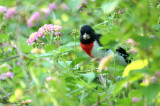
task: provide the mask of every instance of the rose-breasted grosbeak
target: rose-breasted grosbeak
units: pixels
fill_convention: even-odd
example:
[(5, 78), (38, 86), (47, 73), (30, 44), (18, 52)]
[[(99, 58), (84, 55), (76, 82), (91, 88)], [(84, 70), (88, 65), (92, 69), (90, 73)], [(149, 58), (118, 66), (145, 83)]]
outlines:
[[(81, 27), (80, 34), (80, 43), (81, 47), (90, 57), (100, 59), (111, 54), (113, 54), (115, 57), (115, 61), (117, 65), (118, 64), (125, 66), (132, 61), (128, 59), (129, 55), (128, 54), (124, 49), (120, 47), (116, 49), (115, 55), (114, 55), (114, 51), (110, 49), (104, 49), (106, 50), (99, 49), (97, 48), (102, 47), (101, 43), (100, 42), (100, 38), (102, 35), (95, 33), (95, 31), (90, 27), (92, 26), (86, 25), (85, 25)], [(111, 60), (113, 63), (114, 59)]]

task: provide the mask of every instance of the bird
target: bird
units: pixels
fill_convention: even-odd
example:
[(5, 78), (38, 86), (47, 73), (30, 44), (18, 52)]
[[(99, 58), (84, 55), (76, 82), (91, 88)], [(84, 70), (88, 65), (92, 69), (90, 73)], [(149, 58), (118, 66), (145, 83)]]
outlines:
[[(88, 55), (92, 58), (101, 59), (105, 57), (110, 55), (114, 55), (115, 59), (115, 63), (120, 65), (125, 66), (130, 63), (131, 63), (131, 60), (129, 59), (129, 55), (126, 51), (126, 50), (121, 47), (117, 47), (115, 51), (115, 52), (111, 49), (110, 48), (104, 49), (98, 49), (100, 48), (104, 47), (103, 46), (100, 41), (100, 39), (102, 36), (102, 35), (95, 32), (93, 28), (89, 25), (83, 25), (80, 30), (80, 45), (81, 47), (86, 53)], [(114, 62), (114, 58), (112, 58), (111, 62)]]

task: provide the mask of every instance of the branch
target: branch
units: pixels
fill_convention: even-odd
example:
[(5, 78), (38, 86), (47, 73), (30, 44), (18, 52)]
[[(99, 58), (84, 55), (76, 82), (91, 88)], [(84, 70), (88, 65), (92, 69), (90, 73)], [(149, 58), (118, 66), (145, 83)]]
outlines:
[(3, 59), (4, 60), (0, 60), (0, 62), (3, 62), (11, 60), (16, 58), (20, 56), (19, 55), (15, 55), (15, 56)]
[[(11, 96), (14, 92), (14, 91), (7, 94), (6, 91), (5, 93), (3, 89), (1, 89), (5, 94), (6, 95), (2, 97), (3, 102), (4, 101)], [(27, 92), (31, 89), (27, 89), (22, 92)]]

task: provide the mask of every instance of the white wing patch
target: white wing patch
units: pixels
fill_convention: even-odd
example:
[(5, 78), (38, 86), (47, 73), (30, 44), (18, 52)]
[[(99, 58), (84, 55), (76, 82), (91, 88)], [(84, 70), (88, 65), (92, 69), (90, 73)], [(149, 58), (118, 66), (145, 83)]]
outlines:
[[(110, 49), (106, 51), (107, 50), (103, 50), (99, 49), (100, 47), (97, 41), (96, 42), (95, 40), (94, 45), (92, 49), (91, 54), (94, 58), (100, 59), (111, 54), (115, 55), (114, 54), (114, 52)], [(121, 65), (126, 66), (127, 64), (123, 56), (121, 56), (121, 54), (117, 52), (116, 51), (115, 56), (116, 64), (120, 64)], [(114, 58), (110, 61), (113, 62), (114, 62)]]

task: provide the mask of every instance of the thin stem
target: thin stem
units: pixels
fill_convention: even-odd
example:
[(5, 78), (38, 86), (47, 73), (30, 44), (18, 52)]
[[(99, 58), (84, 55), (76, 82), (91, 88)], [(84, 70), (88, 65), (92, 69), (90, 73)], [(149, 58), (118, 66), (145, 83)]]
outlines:
[(54, 25), (56, 25), (56, 16), (53, 10), (52, 14), (54, 21)]
[[(16, 34), (16, 39), (17, 45), (16, 46), (18, 47), (16, 47), (18, 54), (20, 57), (20, 61), (22, 69), (22, 70), (26, 84), (26, 85), (29, 90), (30, 87), (30, 85), (29, 82), (30, 84), (29, 80), (29, 76), (27, 72), (27, 67), (24, 61), (23, 62), (23, 57), (24, 55), (21, 50), (20, 39), (20, 32), (19, 34), (20, 30), (20, 27), (18, 23), (18, 16), (16, 16), (16, 22), (17, 20), (16, 25), (16, 32), (15, 36)], [(33, 97), (33, 101), (36, 101), (34, 102), (37, 106), (38, 104), (39, 103), (35, 100), (37, 100), (35, 96), (33, 95), (34, 93), (33, 94), (32, 89), (30, 93), (29, 91), (31, 97)]]
[(50, 37), (50, 44), (54, 43), (53, 42), (53, 32), (52, 30)]
[(83, 99), (85, 92), (85, 90), (83, 90), (82, 93), (80, 100), (80, 102), (79, 106), (82, 106), (83, 101), (84, 97)]
[(114, 52), (114, 74), (116, 70), (116, 62), (115, 53), (115, 49)]
[(16, 58), (20, 56), (18, 55), (13, 56), (8, 58), (6, 58), (2, 60), (0, 60), (0, 62), (3, 62), (11, 60)]
[(76, 35), (74, 41), (75, 42), (74, 49), (75, 61), (75, 66), (76, 64)]
[(93, 26), (94, 27), (99, 26), (97, 25), (101, 25), (105, 23), (108, 23), (108, 21), (105, 21), (103, 22)]

